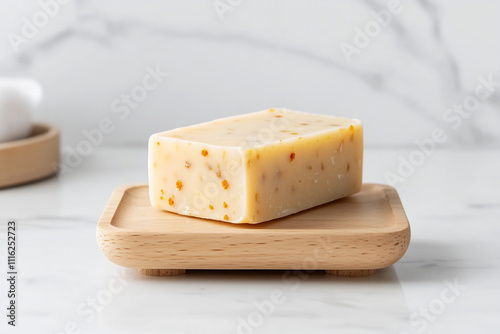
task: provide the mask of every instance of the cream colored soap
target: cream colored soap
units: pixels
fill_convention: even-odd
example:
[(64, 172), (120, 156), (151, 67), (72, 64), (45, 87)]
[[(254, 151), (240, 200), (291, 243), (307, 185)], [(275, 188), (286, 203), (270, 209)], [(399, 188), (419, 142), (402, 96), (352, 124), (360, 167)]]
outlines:
[(263, 111), (227, 118), (155, 134), (149, 138), (149, 187), (151, 204), (157, 208), (181, 214), (236, 223), (258, 223), (286, 216), (360, 191), (362, 182), (363, 133), (360, 120), (311, 114), (283, 109), (271, 109)]

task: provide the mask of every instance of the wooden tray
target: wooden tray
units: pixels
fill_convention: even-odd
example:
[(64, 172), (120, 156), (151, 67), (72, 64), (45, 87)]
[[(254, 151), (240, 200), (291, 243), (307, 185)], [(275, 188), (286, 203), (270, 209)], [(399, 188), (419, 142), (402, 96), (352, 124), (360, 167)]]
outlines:
[(402, 257), (410, 243), (410, 227), (396, 190), (390, 186), (374, 184), (364, 184), (361, 193), (283, 218), (255, 225), (235, 224), (189, 217), (167, 212), (151, 207), (149, 200), (148, 185), (123, 186), (115, 190), (97, 226), (97, 239), (102, 252), (113, 262), (122, 266), (135, 268), (144, 274), (162, 276), (183, 274), (186, 269), (285, 269), (310, 270), (321, 269), (335, 275), (358, 276), (372, 274), (377, 269), (392, 265)]
[(31, 135), (27, 138), (9, 142), (0, 143), (0, 188), (13, 186), (41, 179), (49, 176), (55, 174), (58, 169), (53, 166), (58, 166), (60, 157), (59, 144), (59, 130), (51, 125), (37, 123), (33, 125)]

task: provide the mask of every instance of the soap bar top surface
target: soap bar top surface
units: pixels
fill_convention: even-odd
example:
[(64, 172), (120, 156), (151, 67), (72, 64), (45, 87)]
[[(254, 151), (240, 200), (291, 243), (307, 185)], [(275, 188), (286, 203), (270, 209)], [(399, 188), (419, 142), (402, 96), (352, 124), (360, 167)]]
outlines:
[(157, 136), (161, 136), (196, 142), (204, 143), (209, 145), (246, 148), (250, 146), (254, 147), (262, 145), (273, 144), (301, 137), (305, 137), (340, 127), (345, 127), (350, 125), (361, 124), (360, 120), (324, 115), (313, 114), (283, 109), (269, 109), (263, 111), (220, 119), (213, 121), (180, 128), (156, 134)]
[(356, 193), (361, 189), (363, 144), (362, 124), (359, 120), (323, 115), (317, 115), (283, 109), (270, 109), (264, 111), (227, 118), (155, 134), (150, 137), (148, 159), (150, 200), (153, 207), (181, 214), (236, 223), (258, 223), (282, 217)]

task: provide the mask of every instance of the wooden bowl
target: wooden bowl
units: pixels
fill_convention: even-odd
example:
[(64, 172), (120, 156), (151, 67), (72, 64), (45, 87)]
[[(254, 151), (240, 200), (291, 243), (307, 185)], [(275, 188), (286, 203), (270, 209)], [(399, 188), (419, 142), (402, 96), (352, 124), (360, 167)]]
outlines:
[(37, 180), (47, 177), (56, 173), (60, 161), (59, 140), (60, 135), (59, 130), (55, 127), (47, 124), (35, 123), (32, 128), (32, 131), (29, 137), (14, 141), (0, 143), (0, 188), (4, 188)]

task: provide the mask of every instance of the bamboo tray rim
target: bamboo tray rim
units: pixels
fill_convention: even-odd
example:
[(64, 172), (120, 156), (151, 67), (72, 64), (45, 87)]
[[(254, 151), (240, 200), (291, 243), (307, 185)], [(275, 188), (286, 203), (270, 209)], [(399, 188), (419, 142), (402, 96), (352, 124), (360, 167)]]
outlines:
[(141, 274), (163, 276), (180, 275), (191, 269), (229, 269), (233, 270), (260, 269), (297, 269), (307, 261), (313, 261), (315, 270), (321, 269), (332, 275), (345, 276), (362, 276), (374, 274), (375, 270), (392, 265), (402, 257), (409, 246), (411, 235), (409, 223), (396, 190), (389, 186), (377, 184), (364, 184), (361, 191), (357, 194), (282, 218), (259, 224), (234, 224), (180, 215), (154, 208), (150, 205), (148, 185), (128, 185), (117, 188), (111, 197), (97, 225), (96, 234), (99, 248), (109, 260), (121, 266), (138, 269)]
[(60, 156), (59, 148), (60, 144), (60, 132), (57, 127), (49, 124), (36, 122), (32, 124), (30, 134), (28, 137), (8, 142), (0, 143), (0, 159), (3, 163), (0, 166), (0, 190), (12, 187), (26, 184), (46, 178), (57, 173), (55, 166), (59, 166)]
[(307, 261), (313, 261), (315, 270), (321, 269), (332, 275), (345, 276), (360, 276), (371, 275), (378, 269), (387, 267), (398, 261), (405, 254), (410, 242), (410, 226), (396, 190), (389, 186), (377, 184), (364, 184), (361, 191), (357, 194), (282, 218), (259, 224), (234, 224), (185, 216), (153, 208), (149, 201), (148, 185), (127, 185), (116, 188), (97, 225), (96, 233), (98, 246), (108, 259), (121, 266), (138, 269), (142, 274), (162, 276), (181, 275), (192, 269), (297, 269)]
[(28, 137), (12, 141), (9, 141), (0, 143), (0, 150), (7, 149), (11, 149), (31, 145), (31, 144), (41, 142), (59, 135), (60, 131), (56, 126), (50, 124), (44, 123), (36, 122), (32, 124), (32, 129), (30, 134)]
[[(171, 230), (166, 231), (150, 231), (141, 229), (141, 226), (127, 227), (116, 226), (115, 220), (119, 219), (116, 216), (127, 192), (136, 190), (139, 188), (148, 188), (147, 184), (127, 184), (116, 188), (106, 206), (106, 210), (102, 214), (97, 226), (99, 230), (126, 235), (135, 235), (139, 233), (143, 235), (174, 234), (179, 235), (188, 235), (192, 232)], [(228, 235), (243, 233), (254, 233), (258, 234), (267, 233), (289, 234), (297, 233), (297, 230), (281, 229), (272, 228), (272, 224), (280, 223), (284, 224), (289, 216), (274, 220), (257, 224), (236, 224), (182, 215), (164, 211), (154, 208), (150, 209), (170, 215), (177, 215), (179, 219), (198, 220), (217, 228), (199, 232), (203, 234), (213, 234)], [(370, 235), (379, 234), (396, 233), (409, 229), (409, 223), (396, 190), (393, 186), (373, 183), (364, 183), (362, 188), (380, 188), (386, 197), (394, 218), (393, 222), (382, 227), (377, 227), (372, 230), (365, 230), (361, 233)], [(355, 228), (349, 229), (344, 228), (335, 232), (338, 235), (350, 235), (357, 232), (360, 228)], [(316, 234), (323, 231), (332, 231), (332, 229), (322, 229), (312, 228), (310, 229), (301, 229), (300, 232), (307, 234)], [(302, 211), (303, 214), (316, 209), (316, 207)], [(318, 207), (331, 205), (331, 203), (327, 203)]]

